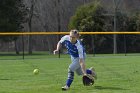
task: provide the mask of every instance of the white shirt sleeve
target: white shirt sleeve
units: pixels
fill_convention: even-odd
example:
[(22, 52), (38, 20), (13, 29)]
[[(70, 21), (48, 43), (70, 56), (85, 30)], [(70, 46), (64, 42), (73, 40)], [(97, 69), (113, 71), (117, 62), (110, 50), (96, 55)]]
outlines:
[(62, 43), (66, 40), (69, 40), (69, 35), (66, 35), (62, 37), (59, 42)]

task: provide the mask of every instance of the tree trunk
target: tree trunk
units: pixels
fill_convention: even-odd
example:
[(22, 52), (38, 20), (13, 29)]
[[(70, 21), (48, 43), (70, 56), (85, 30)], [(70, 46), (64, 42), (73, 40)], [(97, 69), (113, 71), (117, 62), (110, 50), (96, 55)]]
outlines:
[(28, 40), (28, 45), (29, 43), (28, 48), (28, 53), (31, 54), (32, 54), (32, 37), (33, 36), (29, 35)]
[(14, 41), (15, 45), (15, 50), (17, 55), (19, 55), (19, 46), (17, 40)]
[[(113, 36), (113, 53), (116, 54), (117, 52), (117, 35), (115, 33)], [(116, 32), (117, 31), (116, 27), (117, 25), (117, 24), (116, 20), (117, 22), (116, 17), (116, 11), (115, 9), (114, 20), (114, 32)]]
[[(31, 54), (32, 54), (32, 36), (30, 34), (28, 37), (28, 53)], [(32, 17), (29, 22), (29, 32), (33, 31), (32, 30), (32, 26), (31, 22), (33, 21), (31, 21)]]
[(95, 46), (94, 43), (95, 45), (94, 41), (95, 43), (94, 37), (95, 36), (91, 35), (91, 45), (94, 57), (95, 55)]
[[(32, 32), (32, 21), (34, 8), (35, 0), (32, 0), (31, 3), (31, 7), (29, 11), (29, 20), (28, 24), (29, 28), (29, 32)], [(31, 54), (32, 54), (32, 37), (33, 36), (29, 35), (28, 40), (28, 53)]]

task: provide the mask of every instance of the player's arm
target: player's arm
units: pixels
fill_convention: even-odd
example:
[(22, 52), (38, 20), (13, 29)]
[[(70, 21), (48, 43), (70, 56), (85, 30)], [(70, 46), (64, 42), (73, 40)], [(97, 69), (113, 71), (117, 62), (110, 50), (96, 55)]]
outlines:
[(60, 41), (57, 43), (57, 47), (56, 50), (53, 51), (54, 55), (55, 53), (56, 55), (57, 51), (58, 53), (62, 45)]
[(86, 76), (86, 68), (85, 63), (83, 58), (79, 58), (80, 65), (84, 76), (85, 74)]
[(62, 37), (61, 39), (57, 44), (57, 46), (56, 50), (53, 51), (54, 55), (55, 53), (56, 55), (57, 51), (58, 53), (61, 47), (63, 42), (68, 39), (68, 36), (66, 35)]
[(77, 46), (79, 55), (79, 62), (84, 76), (85, 74), (86, 76), (86, 68), (85, 64), (84, 60), (85, 62), (83, 54), (83, 49), (81, 45), (79, 45)]

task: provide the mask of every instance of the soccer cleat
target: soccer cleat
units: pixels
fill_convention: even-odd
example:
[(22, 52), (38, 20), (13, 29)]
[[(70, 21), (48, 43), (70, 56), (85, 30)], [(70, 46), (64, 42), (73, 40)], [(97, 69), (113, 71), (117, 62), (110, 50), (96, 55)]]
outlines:
[(70, 87), (69, 88), (66, 84), (63, 88), (62, 86), (62, 90), (65, 91), (69, 89)]
[(97, 74), (95, 73), (95, 69), (92, 67), (91, 67), (88, 69), (92, 71), (92, 74), (91, 74), (96, 80), (97, 78)]

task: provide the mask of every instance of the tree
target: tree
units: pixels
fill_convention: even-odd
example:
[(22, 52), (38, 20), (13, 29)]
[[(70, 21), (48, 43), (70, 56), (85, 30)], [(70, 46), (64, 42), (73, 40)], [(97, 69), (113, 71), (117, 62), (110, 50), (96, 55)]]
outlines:
[[(32, 22), (34, 15), (34, 9), (36, 1), (37, 0), (31, 0), (31, 5), (29, 9), (28, 7), (28, 20), (29, 32), (32, 32)], [(30, 34), (28, 37), (28, 53), (31, 54), (32, 54), (32, 36)]]
[[(132, 14), (134, 15), (129, 16), (127, 21), (126, 22), (126, 31), (138, 31), (139, 33), (140, 29), (140, 12), (136, 12), (134, 13)], [(131, 52), (138, 52), (136, 53), (140, 52), (139, 46), (140, 48), (140, 42), (139, 44), (140, 40), (140, 36), (138, 35), (126, 35), (127, 40), (126, 45), (128, 46), (127, 49), (127, 53), (128, 51)]]
[[(104, 31), (105, 29), (104, 30), (105, 17), (104, 15), (106, 11), (103, 8), (100, 3), (101, 2), (96, 1), (95, 2), (82, 6), (78, 8), (75, 14), (71, 19), (69, 25), (69, 29), (77, 29), (81, 31)], [(97, 45), (97, 42), (94, 46), (95, 41), (99, 40), (97, 41), (103, 40), (104, 37), (100, 35), (93, 35), (95, 36), (91, 35), (90, 36), (88, 35), (83, 35), (83, 42), (86, 46), (86, 50), (87, 48), (89, 53), (90, 53), (94, 51), (94, 49), (95, 45), (99, 46), (100, 44)]]
[[(25, 5), (24, 5), (22, 0), (1, 0), (0, 7), (0, 32), (20, 32), (23, 27), (22, 24), (23, 23), (25, 22), (26, 9)], [(6, 42), (12, 41), (17, 39), (17, 37), (15, 36), (1, 36), (0, 39)]]
[[(0, 32), (19, 32), (21, 31), (23, 27), (22, 25), (26, 20), (26, 14), (27, 14), (25, 5), (24, 5), (22, 0), (1, 0), (0, 3), (1, 1), (0, 6)], [(8, 42), (15, 41), (16, 52), (17, 54), (19, 53), (18, 50), (16, 41), (18, 38), (18, 36), (0, 36), (0, 40), (5, 41), (3, 42)]]

